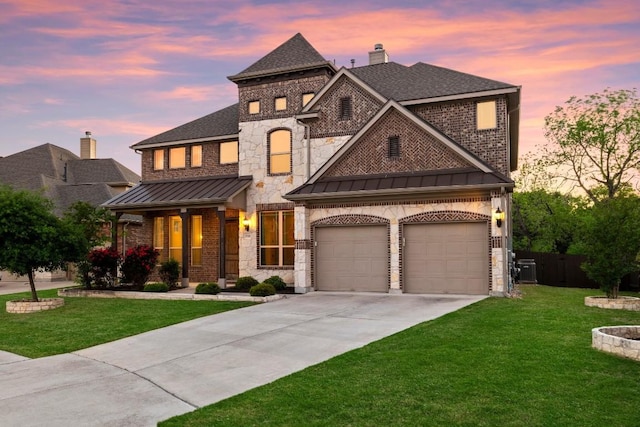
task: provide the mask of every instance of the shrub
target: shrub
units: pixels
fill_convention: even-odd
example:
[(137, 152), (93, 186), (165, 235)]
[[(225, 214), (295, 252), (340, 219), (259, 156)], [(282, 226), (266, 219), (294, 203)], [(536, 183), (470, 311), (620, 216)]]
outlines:
[(122, 281), (126, 283), (131, 283), (140, 288), (146, 283), (156, 263), (159, 255), (158, 251), (147, 245), (140, 245), (127, 250), (121, 270), (122, 272)]
[(168, 292), (169, 290), (169, 285), (165, 283), (157, 282), (155, 283), (149, 283), (145, 285), (144, 284), (143, 291), (146, 292)]
[(250, 288), (249, 292), (251, 296), (260, 296), (264, 297), (265, 296), (273, 295), (277, 292), (274, 286), (268, 283), (263, 282), (263, 283), (258, 284)]
[(264, 281), (263, 283), (267, 283), (273, 285), (276, 290), (282, 290), (286, 289), (287, 285), (286, 284), (280, 276), (274, 275), (276, 276), (272, 276), (265, 280)]
[(159, 269), (159, 275), (161, 280), (169, 286), (171, 290), (177, 288), (178, 280), (180, 276), (180, 265), (178, 261), (172, 258), (167, 261), (161, 263)]
[(250, 276), (243, 276), (245, 277), (240, 277), (236, 280), (235, 287), (236, 289), (243, 290), (248, 290), (259, 283), (257, 280)]
[(79, 267), (79, 271), (82, 276), (82, 281), (88, 289), (92, 283), (98, 288), (101, 289), (114, 286), (116, 279), (116, 271), (120, 256), (116, 249), (112, 247), (91, 250), (87, 256), (88, 264), (80, 263)]
[(197, 285), (195, 292), (197, 294), (210, 294), (214, 295), (220, 293), (221, 290), (218, 284), (214, 282), (207, 282), (205, 283), (201, 283)]

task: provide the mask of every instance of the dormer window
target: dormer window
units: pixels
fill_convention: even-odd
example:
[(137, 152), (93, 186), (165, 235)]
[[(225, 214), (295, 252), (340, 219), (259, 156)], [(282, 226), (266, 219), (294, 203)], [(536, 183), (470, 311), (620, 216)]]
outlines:
[(341, 98), (340, 99), (340, 119), (343, 120), (347, 120), (351, 119), (352, 115), (352, 98), (350, 97), (343, 97)]
[(476, 104), (477, 108), (476, 110), (477, 128), (479, 130), (490, 129), (494, 129), (497, 127), (497, 123), (496, 100), (491, 100), (493, 101), (479, 102)]
[(399, 136), (390, 136), (388, 139), (388, 157), (391, 158), (399, 158), (400, 156), (400, 143)]
[(259, 114), (260, 112), (260, 101), (258, 100), (253, 100), (255, 101), (250, 101), (248, 104), (248, 113), (251, 114)]
[(275, 99), (275, 111), (285, 111), (287, 108), (287, 98), (285, 97), (278, 97), (276, 98)]

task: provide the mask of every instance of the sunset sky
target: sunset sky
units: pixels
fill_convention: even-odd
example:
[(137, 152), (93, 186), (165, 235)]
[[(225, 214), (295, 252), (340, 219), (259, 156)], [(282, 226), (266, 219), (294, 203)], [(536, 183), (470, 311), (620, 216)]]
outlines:
[(98, 157), (112, 157), (139, 174), (141, 160), (129, 145), (237, 102), (237, 87), (225, 77), (239, 72), (300, 31), (327, 60), (335, 60), (336, 66), (366, 65), (375, 43), (382, 43), (391, 60), (408, 66), (420, 61), (522, 86), (520, 152), (525, 155), (544, 143), (543, 118), (573, 95), (581, 96), (606, 89), (640, 88), (640, 0), (530, 0), (509, 2), (493, 0), (419, 1), (415, 0), (287, 1), (251, 0), (226, 1), (208, 0), (185, 1), (113, 0), (0, 0), (0, 157), (49, 142), (79, 154), (79, 139), (89, 130), (98, 141)]

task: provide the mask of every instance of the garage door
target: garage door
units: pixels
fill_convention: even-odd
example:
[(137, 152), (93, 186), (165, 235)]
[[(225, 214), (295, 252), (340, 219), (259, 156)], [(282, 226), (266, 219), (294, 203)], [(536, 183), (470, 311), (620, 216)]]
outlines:
[(403, 251), (403, 271), (404, 291), (408, 293), (438, 293), (489, 294), (488, 275), (488, 254), (487, 227), (485, 223), (450, 223), (448, 224), (415, 224), (405, 225), (403, 229), (405, 244)]
[(315, 286), (317, 290), (334, 291), (355, 291), (388, 292), (388, 245), (387, 226), (374, 226), (344, 226), (322, 227), (316, 228), (315, 237), (316, 244), (315, 251)]

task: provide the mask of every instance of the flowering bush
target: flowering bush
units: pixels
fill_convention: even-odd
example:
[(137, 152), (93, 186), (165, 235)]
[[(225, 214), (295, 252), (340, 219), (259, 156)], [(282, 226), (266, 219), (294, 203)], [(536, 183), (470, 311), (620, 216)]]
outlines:
[(141, 288), (147, 281), (152, 271), (156, 264), (159, 254), (160, 253), (149, 245), (140, 245), (127, 250), (121, 267), (122, 277), (122, 281), (126, 283), (130, 283)]
[(120, 259), (119, 253), (113, 247), (96, 249), (90, 251), (87, 258), (88, 262), (80, 267), (85, 286), (90, 288), (92, 283), (98, 288), (112, 287), (115, 283), (117, 266)]

